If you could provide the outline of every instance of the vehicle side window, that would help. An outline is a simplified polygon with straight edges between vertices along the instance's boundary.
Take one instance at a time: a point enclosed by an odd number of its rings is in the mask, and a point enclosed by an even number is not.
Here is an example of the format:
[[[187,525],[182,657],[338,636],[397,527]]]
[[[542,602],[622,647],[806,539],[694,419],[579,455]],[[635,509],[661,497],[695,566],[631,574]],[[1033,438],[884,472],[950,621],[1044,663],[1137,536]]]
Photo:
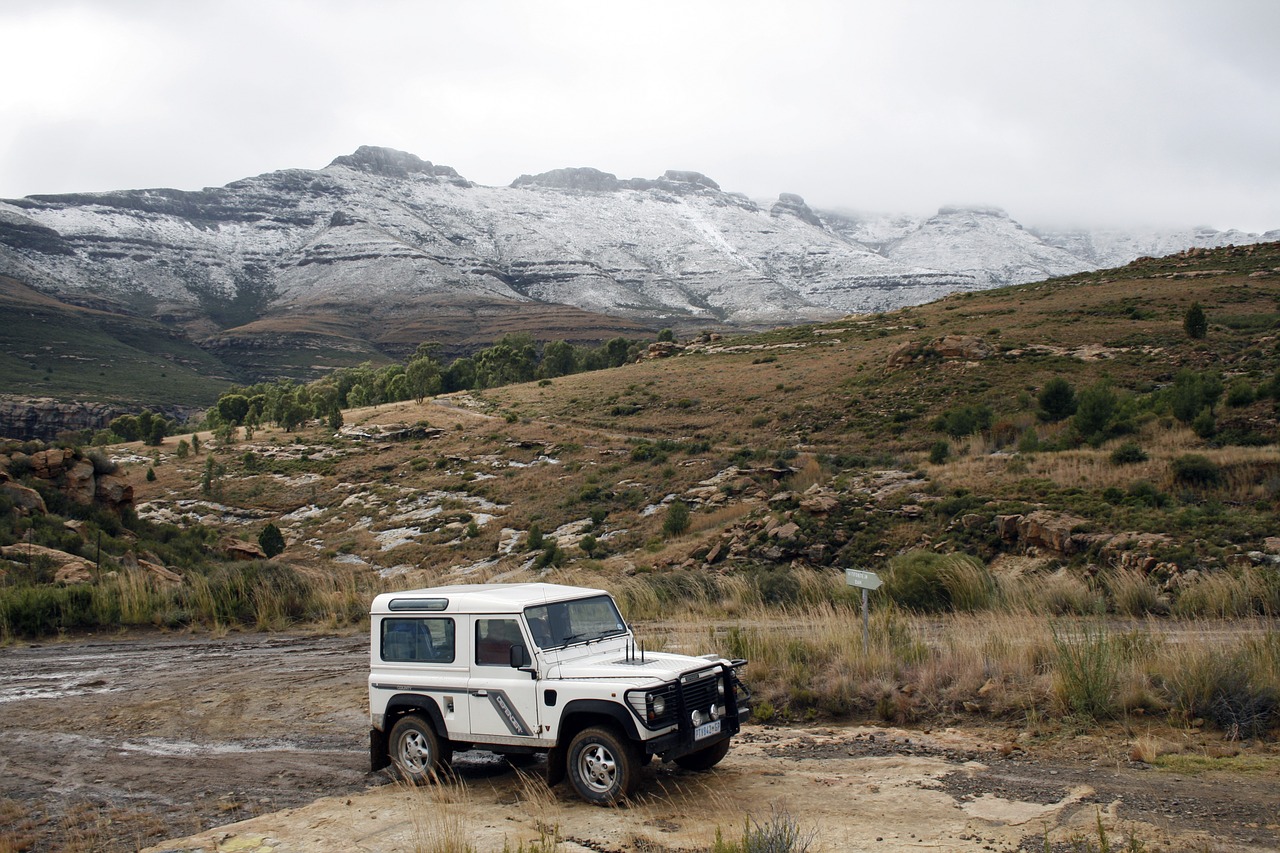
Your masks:
[[[452,663],[455,658],[455,627],[453,618],[385,618],[381,626],[381,657],[385,662],[411,662]]]
[[[510,650],[513,644],[524,642],[517,621],[509,618],[500,618],[486,619],[476,619],[476,663],[480,665],[493,665],[510,666]]]

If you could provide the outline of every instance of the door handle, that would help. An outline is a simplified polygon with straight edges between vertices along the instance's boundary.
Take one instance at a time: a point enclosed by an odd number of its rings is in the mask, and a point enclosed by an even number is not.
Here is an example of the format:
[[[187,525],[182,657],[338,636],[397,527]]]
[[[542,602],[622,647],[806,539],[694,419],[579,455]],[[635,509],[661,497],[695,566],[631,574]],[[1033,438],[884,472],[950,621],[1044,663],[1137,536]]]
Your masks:
[[[471,695],[475,697],[487,697],[488,695],[487,690],[474,690],[476,691],[471,691]]]

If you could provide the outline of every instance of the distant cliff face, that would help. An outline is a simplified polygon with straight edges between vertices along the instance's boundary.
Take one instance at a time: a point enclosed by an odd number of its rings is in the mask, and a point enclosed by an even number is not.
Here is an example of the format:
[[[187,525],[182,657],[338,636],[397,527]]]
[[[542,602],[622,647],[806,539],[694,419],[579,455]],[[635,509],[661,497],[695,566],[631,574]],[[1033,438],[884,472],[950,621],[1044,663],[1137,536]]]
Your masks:
[[[0,438],[31,439],[50,441],[56,439],[60,433],[88,429],[96,430],[105,428],[111,419],[125,413],[121,408],[99,403],[64,403],[46,398],[29,398],[25,399],[0,399]]]

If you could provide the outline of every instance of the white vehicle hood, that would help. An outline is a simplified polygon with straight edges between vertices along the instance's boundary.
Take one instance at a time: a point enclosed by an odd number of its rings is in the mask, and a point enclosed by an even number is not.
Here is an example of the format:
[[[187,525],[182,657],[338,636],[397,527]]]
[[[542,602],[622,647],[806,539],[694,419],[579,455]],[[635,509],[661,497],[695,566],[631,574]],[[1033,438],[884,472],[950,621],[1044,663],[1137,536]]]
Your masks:
[[[632,654],[621,646],[606,648],[595,647],[582,650],[570,649],[557,653],[559,659],[546,668],[544,677],[564,680],[581,679],[623,681],[639,684],[655,684],[673,681],[683,674],[715,665],[719,660],[667,653],[647,652],[642,656],[638,653]]]

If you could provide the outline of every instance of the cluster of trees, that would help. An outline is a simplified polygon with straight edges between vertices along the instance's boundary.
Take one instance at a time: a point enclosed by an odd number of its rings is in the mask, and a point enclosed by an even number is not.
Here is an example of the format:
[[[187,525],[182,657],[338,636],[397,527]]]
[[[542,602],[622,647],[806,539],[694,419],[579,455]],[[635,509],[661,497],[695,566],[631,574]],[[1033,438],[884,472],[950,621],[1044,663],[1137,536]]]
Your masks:
[[[370,363],[339,369],[320,379],[304,385],[288,380],[234,388],[222,395],[208,415],[209,425],[253,428],[269,420],[290,431],[314,418],[325,419],[334,429],[342,425],[342,409],[413,399],[420,402],[427,397],[453,391],[482,389],[619,366],[637,357],[641,344],[617,336],[597,347],[581,347],[564,341],[551,341],[540,347],[530,334],[509,334],[472,356],[456,358],[446,366],[438,357],[439,344],[423,342],[406,363],[375,366]],[[663,330],[658,339],[672,340],[671,331]]]
[[[142,441],[148,445],[157,446],[169,435],[173,435],[178,425],[175,420],[167,419],[160,414],[145,409],[137,415],[128,414],[119,416],[109,422],[107,429],[100,430],[93,434],[90,440],[93,445],[100,446],[130,441]]]

